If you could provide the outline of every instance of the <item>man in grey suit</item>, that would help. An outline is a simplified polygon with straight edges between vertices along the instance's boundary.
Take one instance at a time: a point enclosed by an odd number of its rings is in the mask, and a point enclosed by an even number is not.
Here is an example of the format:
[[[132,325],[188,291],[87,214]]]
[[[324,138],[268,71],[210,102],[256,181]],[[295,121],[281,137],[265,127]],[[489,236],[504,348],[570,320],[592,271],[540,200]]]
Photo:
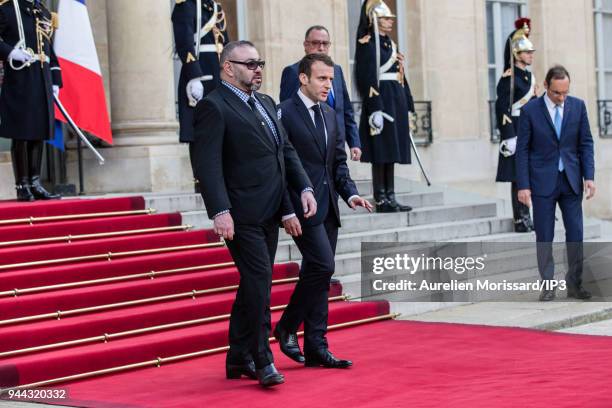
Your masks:
[[[340,133],[340,137],[345,139],[350,149],[350,155],[352,160],[359,161],[362,154],[358,128],[354,118],[354,113],[348,92],[342,69],[337,63],[334,67],[334,78],[331,91],[328,96],[326,103],[335,110],[336,118]],[[313,54],[329,54],[331,43],[329,32],[324,26],[316,25],[311,27],[306,31],[304,43],[304,50],[306,55]],[[284,68],[281,79],[280,94],[280,103],[291,98],[295,95],[300,87],[299,74],[299,61]]]

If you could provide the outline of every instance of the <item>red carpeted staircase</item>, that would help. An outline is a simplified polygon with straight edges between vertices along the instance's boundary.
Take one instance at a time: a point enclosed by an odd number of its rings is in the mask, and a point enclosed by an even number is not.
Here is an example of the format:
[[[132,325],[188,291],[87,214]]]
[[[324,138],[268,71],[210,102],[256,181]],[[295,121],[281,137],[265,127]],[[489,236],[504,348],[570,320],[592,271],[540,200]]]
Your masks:
[[[28,385],[51,385],[104,374],[109,375],[135,368],[158,365],[223,351],[227,344],[228,320],[239,276],[227,249],[211,230],[193,230],[182,222],[180,214],[156,214],[154,209],[145,209],[142,196],[104,199],[77,199],[32,203],[0,202],[0,388]],[[365,322],[391,318],[388,304],[380,302],[347,302],[339,284],[333,284],[330,293],[330,326],[345,327]],[[280,316],[289,299],[298,274],[298,264],[275,264],[271,299],[273,325]]]

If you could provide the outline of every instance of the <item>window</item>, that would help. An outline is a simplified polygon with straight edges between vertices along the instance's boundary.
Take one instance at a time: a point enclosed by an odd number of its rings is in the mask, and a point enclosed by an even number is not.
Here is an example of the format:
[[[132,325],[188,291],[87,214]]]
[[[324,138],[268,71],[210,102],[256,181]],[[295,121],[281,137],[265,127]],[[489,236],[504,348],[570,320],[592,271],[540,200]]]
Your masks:
[[[612,0],[594,0],[595,20],[596,56],[596,70],[598,83],[598,98],[601,100],[612,100]]]
[[[487,0],[486,5],[487,36],[488,54],[489,97],[489,99],[496,100],[496,86],[499,79],[503,73],[504,63],[504,49],[507,37],[514,29],[514,22],[520,17],[526,15],[527,11],[526,0]]]
[[[600,137],[612,137],[612,43],[605,43],[612,38],[612,0],[594,0],[595,24],[596,54],[596,69],[598,93],[598,115],[599,131]]]

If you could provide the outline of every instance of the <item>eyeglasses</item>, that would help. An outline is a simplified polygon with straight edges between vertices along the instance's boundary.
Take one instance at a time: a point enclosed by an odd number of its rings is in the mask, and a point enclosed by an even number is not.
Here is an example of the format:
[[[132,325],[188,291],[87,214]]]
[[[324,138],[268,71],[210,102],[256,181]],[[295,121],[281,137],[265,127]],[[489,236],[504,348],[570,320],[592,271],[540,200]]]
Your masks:
[[[247,69],[250,70],[254,71],[255,70],[259,67],[259,68],[263,69],[265,65],[265,61],[263,60],[259,60],[241,61],[229,60],[229,62],[246,66]]]
[[[328,49],[331,45],[331,42],[329,41],[323,41],[316,40],[312,41],[305,41],[312,46],[317,48],[321,46],[324,46],[322,47]]]
[[[549,89],[550,92],[555,96],[560,97],[564,97],[568,96],[569,92],[570,91],[565,92],[561,92]]]

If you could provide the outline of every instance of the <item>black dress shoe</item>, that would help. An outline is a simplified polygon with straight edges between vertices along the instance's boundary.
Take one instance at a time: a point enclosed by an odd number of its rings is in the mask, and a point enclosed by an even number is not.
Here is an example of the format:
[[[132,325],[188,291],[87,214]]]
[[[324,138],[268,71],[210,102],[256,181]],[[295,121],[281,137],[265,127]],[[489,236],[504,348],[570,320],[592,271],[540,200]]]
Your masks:
[[[299,363],[304,363],[305,360],[300,348],[298,341],[298,336],[294,333],[290,333],[286,331],[277,325],[274,331],[274,336],[279,343],[281,351],[287,356],[293,360]]]
[[[305,366],[310,367],[317,367],[322,366],[328,368],[347,368],[353,365],[350,360],[344,360],[338,359],[327,349],[323,349],[316,352],[310,353],[305,353]]]
[[[35,200],[35,198],[31,191],[29,184],[25,183],[20,183],[16,185],[17,201],[24,202],[31,202]]]
[[[278,372],[273,364],[269,364],[261,369],[256,369],[256,374],[260,385],[264,387],[268,387],[278,385],[284,383],[284,376]]]
[[[590,299],[592,296],[590,292],[585,289],[581,286],[568,286],[567,289],[567,297],[569,298],[582,299],[580,300]]]
[[[543,289],[540,295],[539,300],[542,301],[550,301],[554,300],[555,296],[555,289]]]
[[[40,178],[37,176],[31,178],[31,184],[30,188],[34,198],[41,200],[47,200],[58,199],[62,197],[56,194],[52,194],[45,190],[40,182]]]
[[[254,362],[250,360],[250,362],[243,364],[232,364],[226,363],[226,379],[240,379],[243,375],[251,379],[257,380],[256,370]]]

